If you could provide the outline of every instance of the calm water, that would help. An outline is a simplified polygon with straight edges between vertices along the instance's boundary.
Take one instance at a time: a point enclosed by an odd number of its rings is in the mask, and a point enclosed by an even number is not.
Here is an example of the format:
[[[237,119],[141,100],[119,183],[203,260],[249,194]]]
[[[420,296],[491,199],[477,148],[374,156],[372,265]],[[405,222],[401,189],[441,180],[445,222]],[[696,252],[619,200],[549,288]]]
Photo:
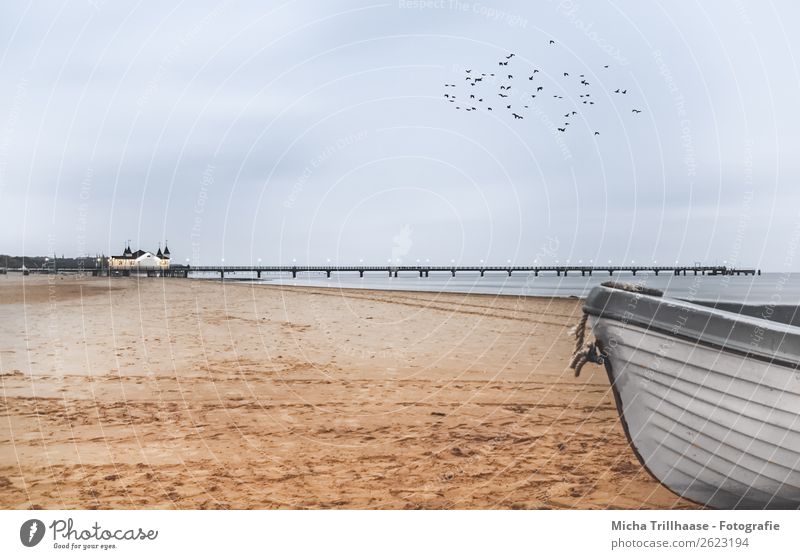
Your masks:
[[[359,278],[357,273],[334,274],[329,280],[324,274],[301,276],[293,280],[290,274],[262,275],[262,280],[257,280],[250,274],[228,275],[225,280],[246,280],[254,283],[356,289],[396,290],[496,294],[512,296],[528,296],[585,297],[593,287],[611,279],[607,274],[597,274],[591,277],[572,276],[560,277],[549,275],[515,275],[509,278],[505,273],[489,274],[482,278],[476,273],[463,272],[454,278],[448,273],[432,273],[428,278],[420,278],[413,272],[396,278],[378,273],[367,273],[364,278]],[[655,275],[638,273],[635,277],[630,274],[615,274],[613,279],[620,281],[642,283],[647,286],[663,290],[670,296],[687,299],[794,304],[800,304],[800,274],[765,273],[760,276],[676,276],[667,274]],[[213,274],[205,276],[210,279],[219,278]]]

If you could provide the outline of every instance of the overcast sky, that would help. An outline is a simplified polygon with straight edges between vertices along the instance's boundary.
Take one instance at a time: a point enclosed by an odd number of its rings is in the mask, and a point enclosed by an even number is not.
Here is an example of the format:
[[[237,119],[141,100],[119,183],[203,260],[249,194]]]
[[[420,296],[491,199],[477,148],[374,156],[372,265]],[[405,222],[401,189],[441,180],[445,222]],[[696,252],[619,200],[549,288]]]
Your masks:
[[[103,2],[0,3],[0,254],[118,254],[128,238],[133,249],[155,250],[166,238],[175,260],[197,263],[297,263],[416,262],[505,263],[594,262],[723,263],[756,266],[772,271],[800,270],[800,69],[794,56],[800,44],[794,29],[800,10],[795,2],[490,1],[383,2]],[[474,113],[447,102],[444,93],[456,94],[459,104],[477,89],[485,99]],[[499,75],[469,90],[465,69]],[[503,84],[514,84],[508,100],[496,96]],[[529,97],[534,83],[544,88],[536,100]],[[505,103],[525,118],[515,121]],[[513,51],[508,68],[497,64]],[[564,127],[564,113],[578,111]],[[506,69],[515,79],[497,79]],[[588,92],[595,105],[582,104]]]

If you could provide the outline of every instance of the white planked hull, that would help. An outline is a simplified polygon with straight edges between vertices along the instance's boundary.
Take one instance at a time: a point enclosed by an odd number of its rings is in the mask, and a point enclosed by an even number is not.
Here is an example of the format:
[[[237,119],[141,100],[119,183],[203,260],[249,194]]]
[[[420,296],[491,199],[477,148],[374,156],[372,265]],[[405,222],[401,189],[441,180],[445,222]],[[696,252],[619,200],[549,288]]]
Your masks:
[[[591,316],[589,322],[602,347],[621,416],[632,446],[645,467],[665,486],[682,497],[717,508],[800,508],[800,372],[792,368],[703,345],[616,320]]]

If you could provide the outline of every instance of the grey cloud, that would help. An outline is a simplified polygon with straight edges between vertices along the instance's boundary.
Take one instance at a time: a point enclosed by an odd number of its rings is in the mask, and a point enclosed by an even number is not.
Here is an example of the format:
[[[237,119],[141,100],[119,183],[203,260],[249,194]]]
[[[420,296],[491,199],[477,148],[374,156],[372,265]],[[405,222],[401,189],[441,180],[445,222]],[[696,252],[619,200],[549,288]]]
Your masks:
[[[167,236],[177,258],[192,256],[192,243],[200,239],[202,260],[299,259],[310,262],[388,259],[399,231],[412,231],[406,258],[529,262],[548,236],[559,237],[562,259],[693,261],[730,253],[744,214],[746,225],[740,260],[767,268],[781,268],[797,205],[798,71],[793,56],[799,41],[780,30],[799,15],[795,4],[779,1],[771,11],[754,2],[663,5],[629,1],[613,4],[566,2],[442,2],[427,10],[408,2],[349,2],[229,3],[208,1],[171,6],[159,2],[38,5],[10,2],[0,7],[0,29],[7,42],[0,63],[0,127],[0,199],[8,217],[0,225],[0,252],[39,254],[54,248],[59,252],[116,250],[121,239],[136,238],[148,247]],[[456,82],[464,95],[463,68],[494,72],[506,52],[515,52],[516,93],[536,66],[546,89],[560,91],[565,100],[540,99],[541,112],[515,123],[501,109],[465,114],[444,102],[442,83]],[[587,74],[597,106],[583,107],[576,85],[562,79],[562,71]],[[552,134],[567,105],[581,112],[563,137]],[[620,85],[630,90],[625,97],[612,93]],[[75,231],[83,218],[85,243]]]

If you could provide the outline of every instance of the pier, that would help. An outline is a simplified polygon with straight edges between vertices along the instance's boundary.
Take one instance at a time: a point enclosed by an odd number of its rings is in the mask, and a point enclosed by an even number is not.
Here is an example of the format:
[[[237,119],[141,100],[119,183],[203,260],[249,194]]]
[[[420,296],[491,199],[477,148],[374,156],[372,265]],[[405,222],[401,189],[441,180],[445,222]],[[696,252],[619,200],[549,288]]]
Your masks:
[[[294,279],[300,274],[323,273],[329,278],[334,273],[358,273],[361,278],[367,273],[388,275],[395,278],[401,273],[418,275],[420,277],[428,277],[432,273],[449,273],[453,278],[458,274],[479,274],[483,276],[487,273],[507,274],[510,278],[514,272],[521,274],[532,274],[536,276],[543,274],[553,274],[557,276],[605,274],[612,276],[616,273],[629,273],[635,276],[639,273],[685,275],[760,275],[761,271],[756,269],[730,268],[723,266],[548,266],[432,266],[426,265],[392,266],[387,266],[197,266],[187,267],[188,272],[219,273],[221,278],[234,273],[254,273],[259,279],[262,273],[275,274],[291,274]]]
[[[358,274],[361,278],[366,274],[379,274],[397,277],[400,273],[429,277],[431,273],[448,274],[455,278],[457,274],[505,274],[510,277],[515,273],[538,276],[544,274],[567,277],[571,275],[592,276],[596,274],[611,276],[615,274],[652,274],[657,276],[661,274],[678,275],[705,275],[718,276],[761,275],[761,270],[753,268],[731,268],[724,266],[544,266],[442,266],[419,265],[399,266],[330,266],[182,266],[178,265],[165,269],[156,270],[144,268],[127,270],[120,272],[105,267],[91,268],[54,268],[26,269],[14,268],[0,269],[0,274],[14,272],[43,274],[64,273],[81,273],[96,276],[128,276],[132,274],[155,276],[188,278],[190,274],[201,273],[219,274],[220,279],[225,279],[226,275],[249,274],[259,278],[264,274],[290,274],[294,278],[301,274],[324,274],[329,278],[334,274]]]

